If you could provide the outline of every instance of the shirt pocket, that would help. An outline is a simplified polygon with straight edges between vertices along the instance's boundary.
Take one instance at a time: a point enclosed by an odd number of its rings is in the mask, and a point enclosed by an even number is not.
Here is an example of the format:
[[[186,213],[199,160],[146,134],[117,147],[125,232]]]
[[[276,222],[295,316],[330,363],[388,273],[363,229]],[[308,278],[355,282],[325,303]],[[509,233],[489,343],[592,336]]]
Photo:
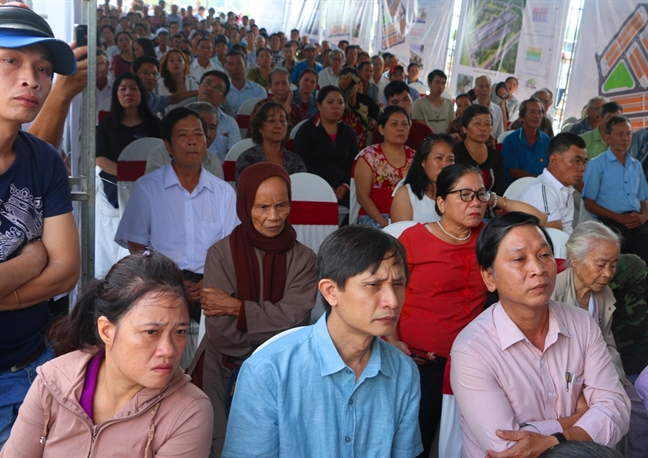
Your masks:
[[[208,248],[215,244],[217,242],[224,238],[223,230],[224,226],[221,222],[214,222],[205,221],[201,222],[202,228],[202,234],[204,246]]]

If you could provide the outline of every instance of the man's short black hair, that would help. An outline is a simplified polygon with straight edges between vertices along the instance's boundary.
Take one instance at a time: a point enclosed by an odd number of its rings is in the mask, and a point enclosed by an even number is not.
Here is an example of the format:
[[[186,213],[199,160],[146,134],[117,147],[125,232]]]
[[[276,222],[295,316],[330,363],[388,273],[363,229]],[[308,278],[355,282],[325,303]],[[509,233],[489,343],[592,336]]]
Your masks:
[[[435,76],[442,78],[447,81],[447,76],[443,71],[439,69],[435,69],[428,74],[427,79],[428,83],[431,83],[434,79]]]
[[[623,107],[619,104],[616,102],[609,102],[604,104],[603,104],[600,109],[600,115],[602,119],[606,114],[618,113],[617,112],[623,113]]]
[[[194,116],[200,120],[204,135],[207,136],[208,127],[205,121],[200,114],[196,111],[186,107],[179,107],[175,108],[165,115],[161,122],[160,126],[163,140],[172,143],[172,134],[174,126],[180,121],[191,116]]]
[[[551,239],[547,232],[540,224],[539,219],[535,216],[526,213],[518,212],[509,212],[492,219],[484,228],[479,235],[475,248],[477,261],[482,271],[490,269],[493,267],[500,244],[505,237],[513,228],[521,226],[530,225],[537,227],[542,233],[547,241],[553,253],[554,246]]]
[[[519,117],[522,118],[526,116],[527,106],[530,103],[538,103],[540,106],[542,110],[543,115],[545,114],[545,110],[544,105],[540,100],[534,97],[532,97],[522,102],[521,103],[519,107]]]
[[[550,156],[553,154],[561,154],[569,150],[573,146],[584,149],[586,148],[586,144],[584,140],[578,135],[574,134],[570,132],[563,132],[558,134],[550,140],[548,150]]]
[[[212,76],[220,78],[225,83],[226,89],[224,94],[222,95],[227,96],[230,90],[230,82],[228,77],[224,72],[217,70],[212,70],[207,72],[201,77],[200,84],[204,81],[206,77]]]
[[[363,225],[348,225],[339,229],[327,237],[319,248],[316,260],[316,272],[317,280],[329,279],[335,283],[340,290],[344,290],[348,279],[368,271],[374,274],[379,268],[384,259],[393,259],[394,264],[403,267],[406,283],[409,282],[410,274],[408,267],[405,248],[398,240],[379,229]],[[324,299],[323,304],[327,312],[332,308]]]
[[[393,81],[385,86],[384,90],[384,94],[388,102],[390,98],[405,92],[409,93],[409,86],[403,81]]]
[[[613,116],[606,122],[606,126],[605,126],[608,134],[612,133],[612,128],[617,125],[626,123],[632,125],[630,121],[627,117],[623,116]]]
[[[159,70],[160,66],[158,59],[155,58],[150,56],[140,56],[135,59],[132,65],[132,69],[133,73],[137,73],[143,64],[147,63],[155,65],[157,70]]]

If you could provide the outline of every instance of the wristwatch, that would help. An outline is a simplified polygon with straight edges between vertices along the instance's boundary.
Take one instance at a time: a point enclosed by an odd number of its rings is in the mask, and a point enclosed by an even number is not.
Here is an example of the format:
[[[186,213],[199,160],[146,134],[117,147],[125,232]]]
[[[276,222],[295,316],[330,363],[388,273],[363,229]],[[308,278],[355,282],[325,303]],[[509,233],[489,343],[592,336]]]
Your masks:
[[[552,434],[552,436],[557,438],[560,444],[561,443],[566,442],[567,440],[563,434],[559,432]]]

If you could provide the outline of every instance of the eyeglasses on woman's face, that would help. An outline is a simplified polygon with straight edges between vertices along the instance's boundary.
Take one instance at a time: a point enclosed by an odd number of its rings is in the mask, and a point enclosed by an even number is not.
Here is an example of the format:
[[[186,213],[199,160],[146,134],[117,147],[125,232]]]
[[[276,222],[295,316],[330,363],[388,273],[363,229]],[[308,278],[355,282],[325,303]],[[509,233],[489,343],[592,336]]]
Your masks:
[[[488,202],[491,196],[491,192],[482,189],[477,191],[470,189],[464,188],[466,189],[461,189],[447,192],[449,194],[458,193],[461,200],[467,202],[471,202],[475,197],[481,202]]]

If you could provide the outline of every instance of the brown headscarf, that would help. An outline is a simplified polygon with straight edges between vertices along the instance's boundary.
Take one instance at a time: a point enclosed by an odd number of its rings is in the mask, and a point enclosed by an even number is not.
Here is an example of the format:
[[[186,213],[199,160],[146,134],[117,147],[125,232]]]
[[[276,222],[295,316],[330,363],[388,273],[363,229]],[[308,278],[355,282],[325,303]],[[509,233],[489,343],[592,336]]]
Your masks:
[[[256,230],[252,221],[251,212],[258,187],[265,180],[271,177],[277,176],[285,180],[287,186],[289,202],[291,202],[291,182],[287,171],[282,167],[276,164],[268,162],[261,162],[249,166],[241,173],[237,188],[237,214],[241,222],[233,231],[230,237],[230,244],[233,256],[235,272],[237,281],[238,299],[258,301],[260,296],[260,271],[254,247],[265,252],[263,260],[263,270],[264,274],[263,283],[264,287],[262,299],[277,302],[283,297],[286,280],[286,252],[294,246],[296,239],[296,233],[287,220],[281,233],[275,237],[266,237]],[[248,330],[244,305],[240,311],[237,326],[238,330]]]

